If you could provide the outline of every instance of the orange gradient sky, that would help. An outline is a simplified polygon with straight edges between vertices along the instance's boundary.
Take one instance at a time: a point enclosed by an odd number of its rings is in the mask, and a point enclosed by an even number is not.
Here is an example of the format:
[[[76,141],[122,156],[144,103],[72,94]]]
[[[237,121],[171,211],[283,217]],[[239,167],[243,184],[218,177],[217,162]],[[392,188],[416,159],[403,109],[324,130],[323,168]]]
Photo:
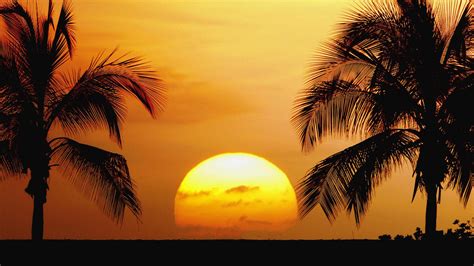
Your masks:
[[[311,1],[245,0],[181,1],[155,0],[77,0],[73,2],[75,12],[78,44],[74,61],[64,69],[85,68],[92,57],[105,49],[109,51],[118,46],[120,51],[143,56],[152,63],[165,83],[168,90],[167,108],[156,120],[152,120],[135,101],[129,101],[129,112],[123,135],[123,151],[107,139],[107,134],[101,133],[84,136],[79,140],[124,154],[127,159],[143,208],[142,223],[137,223],[128,213],[122,226],[116,225],[54,170],[50,179],[50,189],[45,207],[45,238],[74,239],[171,239],[184,237],[186,232],[174,224],[174,201],[177,190],[183,178],[198,163],[217,154],[231,152],[246,152],[266,158],[284,171],[294,186],[308,169],[320,160],[345,147],[352,142],[339,140],[328,141],[309,154],[301,153],[297,135],[290,122],[292,103],[297,93],[303,86],[308,64],[316,50],[329,36],[345,10],[351,7],[351,0],[315,0]],[[250,238],[306,239],[375,238],[382,234],[413,233],[416,227],[424,227],[425,198],[421,194],[411,203],[414,180],[409,169],[402,169],[378,188],[367,215],[363,219],[360,228],[356,227],[353,217],[342,212],[332,226],[318,206],[305,220],[296,222],[290,229],[276,233],[250,233],[244,236]],[[32,200],[24,191],[28,179],[0,182],[0,239],[29,238],[32,208]],[[450,228],[453,219],[467,220],[474,216],[474,207],[471,200],[465,209],[453,191],[444,191],[438,213],[438,229]],[[201,237],[213,237],[214,233],[210,232]],[[56,1],[57,12],[61,3]]]

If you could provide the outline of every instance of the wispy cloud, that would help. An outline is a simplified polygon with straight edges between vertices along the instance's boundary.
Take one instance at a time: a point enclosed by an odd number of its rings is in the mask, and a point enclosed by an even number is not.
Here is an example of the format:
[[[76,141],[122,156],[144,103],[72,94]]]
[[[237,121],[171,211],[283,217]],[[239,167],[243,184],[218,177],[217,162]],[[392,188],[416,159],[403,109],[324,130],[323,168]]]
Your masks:
[[[241,205],[244,202],[241,199],[237,201],[233,201],[220,205],[225,208],[234,207]]]
[[[251,201],[247,201],[240,199],[239,200],[227,202],[221,205],[221,207],[228,208],[228,207],[245,206],[254,205],[263,203],[264,202],[260,199],[256,199]]]
[[[202,197],[209,196],[211,193],[211,191],[199,191],[197,192],[188,193],[184,192],[178,192],[176,196],[178,197],[176,198],[183,199],[191,198]]]
[[[225,20],[212,18],[201,16],[194,14],[179,12],[175,10],[171,11],[170,9],[165,12],[161,12],[159,16],[162,20],[177,24],[187,24],[205,26],[225,26],[230,24],[230,22]],[[152,14],[152,18],[156,18],[156,14]]]
[[[270,225],[273,223],[266,221],[260,220],[248,219],[248,217],[246,216],[241,216],[239,219],[240,222],[249,224],[258,225]]]
[[[225,193],[230,194],[236,193],[237,194],[251,192],[258,191],[260,188],[257,186],[252,187],[250,186],[241,185],[241,186],[234,187],[226,190]]]
[[[164,69],[165,73],[161,76],[166,81],[166,85],[168,89],[167,102],[166,110],[160,118],[161,122],[172,124],[188,124],[230,116],[247,114],[255,111],[255,107],[243,93],[215,84],[212,82],[200,80],[191,80],[184,75],[177,77],[172,77],[173,73],[169,74]]]

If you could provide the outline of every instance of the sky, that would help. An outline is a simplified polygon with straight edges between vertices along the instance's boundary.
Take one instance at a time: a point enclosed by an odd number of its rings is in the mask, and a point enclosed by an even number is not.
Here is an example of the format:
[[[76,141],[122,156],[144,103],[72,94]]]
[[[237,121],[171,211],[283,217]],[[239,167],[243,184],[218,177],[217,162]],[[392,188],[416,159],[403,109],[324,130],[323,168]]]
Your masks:
[[[117,225],[100,211],[96,205],[88,200],[54,169],[51,175],[48,201],[45,206],[45,238],[64,239],[174,239],[187,237],[186,230],[175,225],[174,216],[174,201],[179,185],[187,173],[200,162],[217,154],[231,152],[246,152],[265,158],[280,168],[295,187],[307,170],[326,157],[350,145],[354,140],[329,139],[310,153],[302,153],[296,132],[290,121],[295,96],[303,87],[310,60],[316,51],[330,36],[343,13],[351,8],[353,1],[345,0],[282,1],[258,0],[205,1],[117,0],[73,0],[78,44],[73,60],[62,70],[84,69],[93,57],[102,51],[111,51],[118,46],[120,52],[143,56],[156,70],[167,89],[166,109],[153,121],[134,99],[128,101],[129,111],[123,133],[123,147],[121,151],[103,132],[81,136],[77,139],[124,155],[127,159],[143,209],[142,223],[138,222],[128,213],[123,224]],[[411,202],[414,181],[410,168],[402,168],[378,188],[368,212],[358,228],[353,217],[341,212],[335,222],[329,223],[319,206],[305,218],[296,222],[291,228],[276,232],[251,232],[240,236],[247,238],[293,239],[330,239],[375,238],[382,234],[412,234],[416,227],[424,227],[425,197],[420,194]],[[32,208],[32,200],[24,191],[27,182],[25,178],[20,180],[11,179],[0,183],[0,239],[29,238]],[[453,191],[444,191],[438,211],[438,229],[450,228],[454,219],[469,220],[474,216],[472,198],[465,209]],[[201,237],[206,238],[216,236],[215,232],[206,232]]]

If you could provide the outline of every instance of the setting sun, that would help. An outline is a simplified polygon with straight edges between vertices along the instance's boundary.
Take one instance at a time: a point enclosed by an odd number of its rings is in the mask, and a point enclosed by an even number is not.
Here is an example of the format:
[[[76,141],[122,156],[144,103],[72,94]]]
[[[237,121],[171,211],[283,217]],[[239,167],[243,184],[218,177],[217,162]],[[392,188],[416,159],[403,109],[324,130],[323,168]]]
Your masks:
[[[177,192],[175,202],[175,219],[178,226],[202,229],[210,228],[229,229],[240,231],[277,231],[286,229],[295,222],[297,214],[297,204],[294,190],[285,173],[272,163],[260,157],[245,153],[227,153],[212,157],[198,164],[186,175]]]

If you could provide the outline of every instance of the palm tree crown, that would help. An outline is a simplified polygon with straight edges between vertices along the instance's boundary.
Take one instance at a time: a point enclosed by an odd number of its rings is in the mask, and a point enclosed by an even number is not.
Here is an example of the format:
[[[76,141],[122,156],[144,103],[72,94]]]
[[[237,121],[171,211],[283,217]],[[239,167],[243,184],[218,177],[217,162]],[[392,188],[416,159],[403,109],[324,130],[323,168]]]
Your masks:
[[[298,188],[301,216],[305,215],[319,203],[329,220],[333,220],[341,209],[354,213],[357,225],[366,212],[375,188],[397,167],[410,162],[414,168],[415,184],[413,198],[419,189],[428,194],[426,233],[434,233],[436,226],[436,206],[444,183],[456,189],[466,205],[472,189],[472,162],[474,129],[473,124],[473,115],[469,106],[473,99],[474,33],[474,20],[471,1],[439,1],[434,3],[424,0],[373,1],[360,2],[356,8],[347,14],[336,35],[318,53],[312,66],[307,87],[296,99],[293,119],[298,131],[303,149],[307,151],[329,134],[348,136],[363,136],[363,141],[325,159],[308,171]]]
[[[126,108],[123,94],[130,94],[136,97],[153,117],[163,106],[163,89],[159,80],[149,66],[139,58],[116,57],[115,51],[108,55],[100,55],[94,59],[85,71],[66,75],[59,72],[60,67],[72,57],[76,41],[74,32],[75,26],[71,4],[67,0],[63,2],[57,22],[53,20],[54,4],[49,0],[46,17],[38,15],[37,6],[35,15],[24,6],[16,1],[0,6],[0,15],[5,22],[6,38],[2,44],[0,55],[0,168],[4,173],[3,177],[25,174],[29,171],[31,176],[26,192],[34,198],[33,237],[42,238],[42,206],[46,201],[47,183],[50,167],[57,164],[66,176],[102,207],[106,214],[118,221],[123,219],[125,206],[137,217],[141,214],[140,202],[135,194],[134,187],[126,162],[123,156],[74,141],[68,137],[100,128],[106,128],[114,141],[121,145],[121,128],[124,121]],[[65,133],[66,137],[50,138],[49,134],[54,124],[59,125]]]

